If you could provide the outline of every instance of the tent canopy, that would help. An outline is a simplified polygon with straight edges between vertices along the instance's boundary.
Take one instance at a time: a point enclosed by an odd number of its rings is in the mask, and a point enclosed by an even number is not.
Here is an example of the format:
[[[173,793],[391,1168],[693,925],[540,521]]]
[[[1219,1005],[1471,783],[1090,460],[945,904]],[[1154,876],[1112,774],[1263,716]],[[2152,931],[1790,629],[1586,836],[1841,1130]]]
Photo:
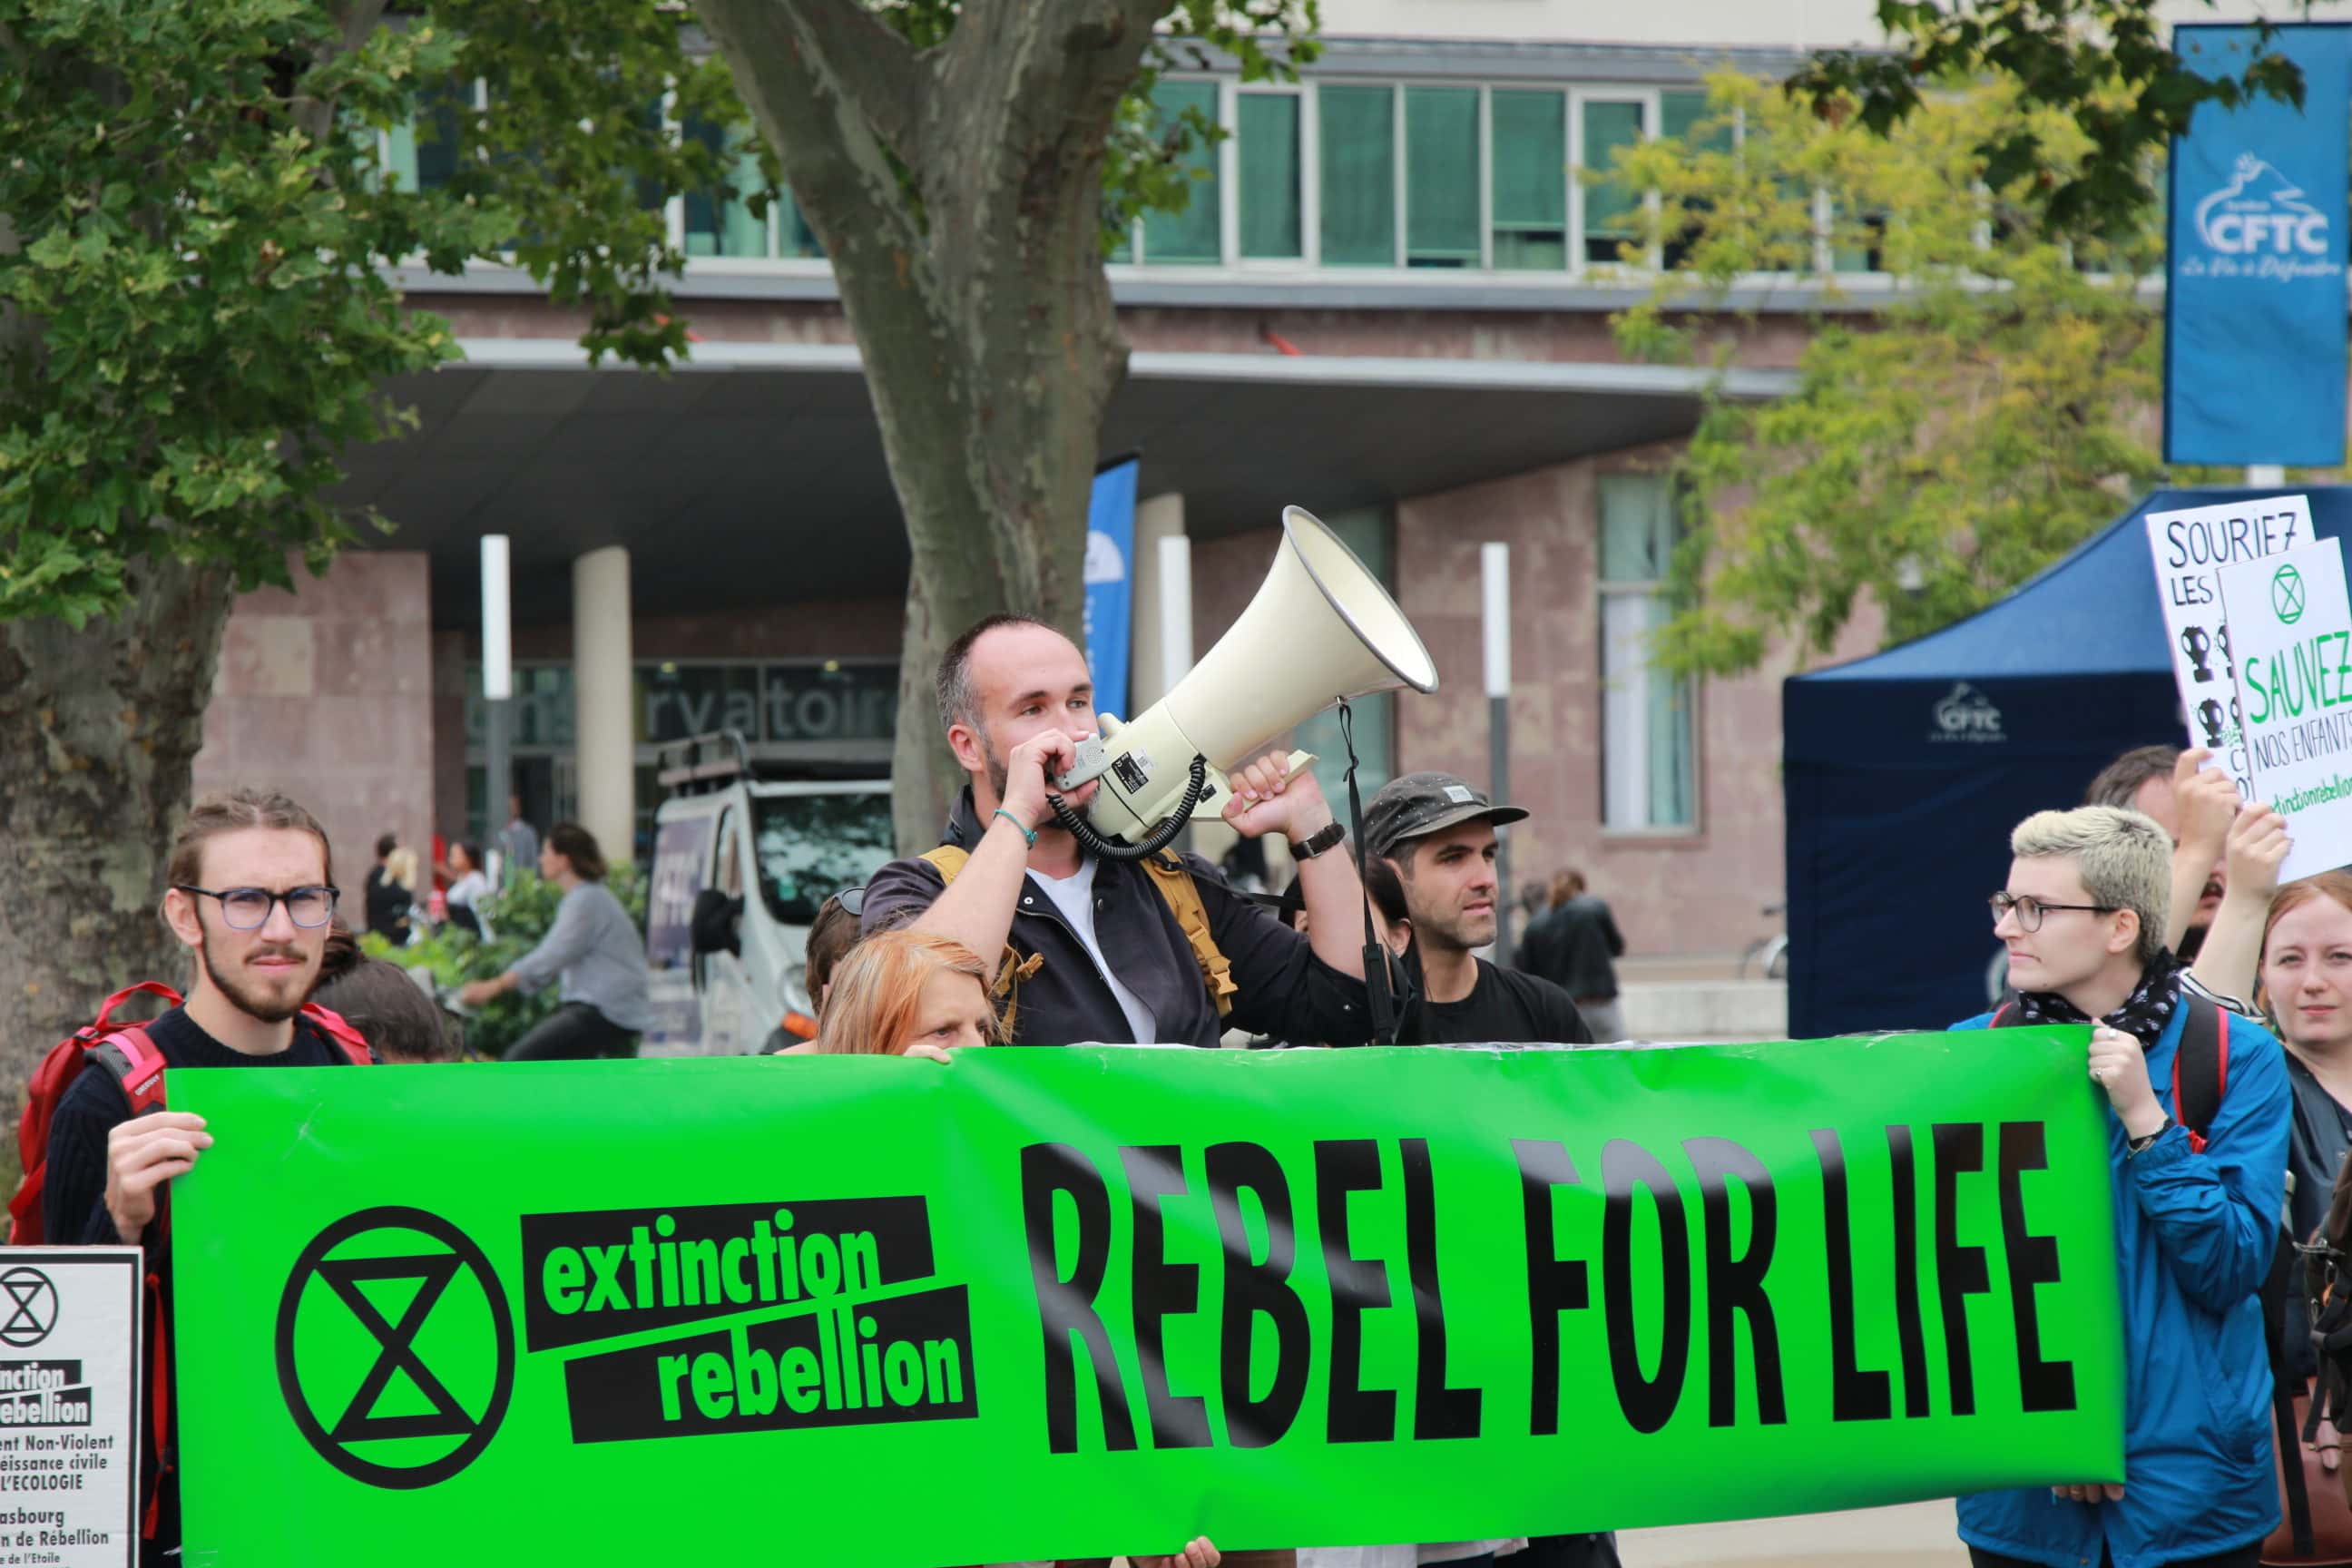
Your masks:
[[[1946,629],[1859,661],[1790,678],[1783,686],[1791,1034],[1802,1037],[1891,1027],[1935,1027],[1985,1010],[1988,971],[1999,950],[1983,900],[2005,882],[2010,830],[2032,810],[2079,805],[2087,783],[2116,754],[2138,744],[2183,742],[2185,735],[2144,519],[2148,513],[2278,496],[2278,489],[2161,489],[2004,600]],[[2352,526],[2352,487],[2307,488],[2317,537],[2337,537]]]

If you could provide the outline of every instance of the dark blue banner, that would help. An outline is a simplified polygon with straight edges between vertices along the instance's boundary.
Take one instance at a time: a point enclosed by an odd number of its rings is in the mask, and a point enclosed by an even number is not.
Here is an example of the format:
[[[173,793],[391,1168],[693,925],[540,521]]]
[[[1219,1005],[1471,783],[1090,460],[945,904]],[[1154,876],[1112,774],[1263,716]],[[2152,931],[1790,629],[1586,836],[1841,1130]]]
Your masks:
[[[1104,467],[1094,479],[1084,564],[1086,654],[1096,685],[1095,702],[1098,710],[1129,718],[1128,694],[1131,641],[1136,505],[1139,459],[1130,457]]]
[[[2260,51],[2284,54],[2301,68],[2305,95],[2302,110],[2261,95],[2233,111],[2209,103],[2197,110],[2190,132],[2171,143],[2166,385],[2166,458],[2182,463],[2328,466],[2343,463],[2346,452],[2347,183],[2347,116],[2352,114],[2352,26],[2284,25],[2266,44],[2252,26],[2185,26],[2175,29],[2175,46],[2189,68],[2207,77],[2239,76]]]

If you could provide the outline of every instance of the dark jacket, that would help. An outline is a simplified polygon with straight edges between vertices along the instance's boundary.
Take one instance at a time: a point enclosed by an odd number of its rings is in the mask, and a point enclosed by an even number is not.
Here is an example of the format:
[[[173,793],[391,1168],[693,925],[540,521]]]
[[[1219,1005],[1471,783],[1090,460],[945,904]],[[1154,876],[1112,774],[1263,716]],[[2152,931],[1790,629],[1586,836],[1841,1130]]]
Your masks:
[[[1580,1001],[1603,1001],[1614,998],[1619,991],[1612,959],[1624,953],[1625,942],[1605,901],[1589,893],[1577,895],[1548,911],[1534,922],[1522,944],[1519,968],[1554,983]]]
[[[1202,898],[1212,932],[1238,988],[1230,1019],[1221,1021],[1192,949],[1163,899],[1144,871],[1128,862],[1100,861],[1096,871],[1096,935],[1121,982],[1154,1011],[1160,1042],[1214,1047],[1227,1027],[1287,1038],[1358,1044],[1370,1035],[1364,983],[1335,971],[1314,955],[1307,938],[1276,921],[1197,856],[1182,857]],[[1042,954],[1043,963],[1017,985],[1013,1044],[1041,1045],[1127,1041],[1132,1030],[1087,950],[1035,880],[1026,879],[1009,933],[1010,944],[1025,959]],[[908,923],[930,907],[946,886],[937,868],[919,858],[891,861],[868,880],[860,923],[867,934]],[[949,818],[946,843],[975,848],[983,832],[967,789]]]

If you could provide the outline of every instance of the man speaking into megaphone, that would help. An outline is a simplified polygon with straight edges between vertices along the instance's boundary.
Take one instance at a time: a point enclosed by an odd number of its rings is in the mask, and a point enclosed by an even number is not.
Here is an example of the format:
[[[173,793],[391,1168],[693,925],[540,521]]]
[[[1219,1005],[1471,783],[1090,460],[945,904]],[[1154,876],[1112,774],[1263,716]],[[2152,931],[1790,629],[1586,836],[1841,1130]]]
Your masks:
[[[996,999],[1016,1044],[1171,1043],[1213,1047],[1229,1026],[1297,1040],[1360,1044],[1370,1033],[1360,946],[1365,897],[1341,829],[1311,773],[1286,778],[1288,762],[1277,755],[1234,771],[1223,818],[1245,837],[1282,832],[1297,856],[1311,937],[1276,921],[1195,855],[1108,859],[1085,851],[1052,811],[1053,780],[1077,766],[1079,742],[1097,732],[1092,679],[1082,652],[1055,628],[1026,616],[999,616],[979,622],[949,647],[937,674],[937,695],[949,744],[969,777],[938,850],[888,864],[868,882],[862,919],[866,932],[904,925],[954,939],[984,957],[1002,955]],[[1083,811],[1098,786],[1088,782],[1063,796],[1068,807]]]

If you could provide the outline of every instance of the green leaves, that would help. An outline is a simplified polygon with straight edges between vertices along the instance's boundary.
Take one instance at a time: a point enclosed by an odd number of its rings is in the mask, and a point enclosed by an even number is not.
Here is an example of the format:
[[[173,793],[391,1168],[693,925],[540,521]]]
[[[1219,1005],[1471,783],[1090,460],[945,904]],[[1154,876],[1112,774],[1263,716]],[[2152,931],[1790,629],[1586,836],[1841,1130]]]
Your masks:
[[[1683,460],[1697,520],[1675,569],[1677,610],[1653,651],[1677,672],[1728,673],[1755,668],[1778,642],[1813,657],[1835,645],[1865,603],[1882,611],[1891,641],[1922,635],[1988,605],[2105,524],[2129,495],[2162,476],[2150,415],[2159,391],[2161,317],[2137,291],[2161,255],[2150,208],[2122,234],[2050,239],[2034,222],[2043,174],[2063,181],[2097,153],[2091,137],[2058,110],[2031,108],[2014,85],[1944,95],[1882,139],[1854,112],[1820,116],[1768,87],[1730,75],[1710,83],[1712,111],[1744,123],[1740,145],[1712,152],[1662,142],[1633,150],[1620,164],[1627,178],[1660,193],[1646,244],[1675,241],[1690,263],[1616,322],[1621,347],[1645,357],[1728,363],[1743,324],[1681,310],[1759,272],[1808,279],[1833,306],[1846,289],[1885,291],[1874,313],[1818,315],[1797,357],[1798,390],[1781,400],[1743,404],[1715,397]],[[1999,142],[2034,148],[2030,166],[2005,181],[1982,149]],[[1885,280],[1840,275],[1867,252],[1877,255]]]
[[[56,616],[77,625],[121,607],[127,567],[147,553],[227,566],[237,587],[284,579],[289,551],[318,570],[356,530],[327,500],[344,445],[394,436],[413,423],[383,393],[386,383],[457,356],[446,324],[406,306],[379,268],[416,258],[446,273],[478,258],[519,258],[585,317],[590,349],[658,367],[688,347],[664,284],[681,264],[660,210],[670,192],[724,184],[715,151],[677,131],[681,118],[725,128],[742,123],[719,65],[687,61],[676,14],[631,0],[455,1],[377,28],[348,48],[328,8],[310,0],[206,0],[203,5],[90,5],[79,0],[0,0],[0,32],[23,57],[0,80],[0,204],[18,243],[0,247],[0,617]],[[377,142],[451,77],[489,83],[491,106],[457,116],[455,177],[435,190],[408,190],[383,173]]]
[[[2132,232],[2154,197],[2149,170],[2203,103],[2235,106],[2258,94],[2302,104],[2301,72],[2278,54],[2258,54],[2240,77],[2207,78],[2189,68],[2164,40],[2170,24],[2188,17],[2159,16],[2158,0],[1879,0],[1877,17],[1895,46],[1895,54],[1826,51],[1788,84],[1787,91],[1818,115],[1833,121],[1854,112],[1872,132],[1885,135],[1922,110],[1921,82],[1958,89],[1990,79],[2007,83],[2025,114],[2051,111],[2075,121],[2085,140],[2076,154],[2051,157],[2034,136],[2003,126],[1986,126],[1974,147],[1996,186],[2032,178],[2030,203],[2036,226],[2047,236],[2121,237]]]

